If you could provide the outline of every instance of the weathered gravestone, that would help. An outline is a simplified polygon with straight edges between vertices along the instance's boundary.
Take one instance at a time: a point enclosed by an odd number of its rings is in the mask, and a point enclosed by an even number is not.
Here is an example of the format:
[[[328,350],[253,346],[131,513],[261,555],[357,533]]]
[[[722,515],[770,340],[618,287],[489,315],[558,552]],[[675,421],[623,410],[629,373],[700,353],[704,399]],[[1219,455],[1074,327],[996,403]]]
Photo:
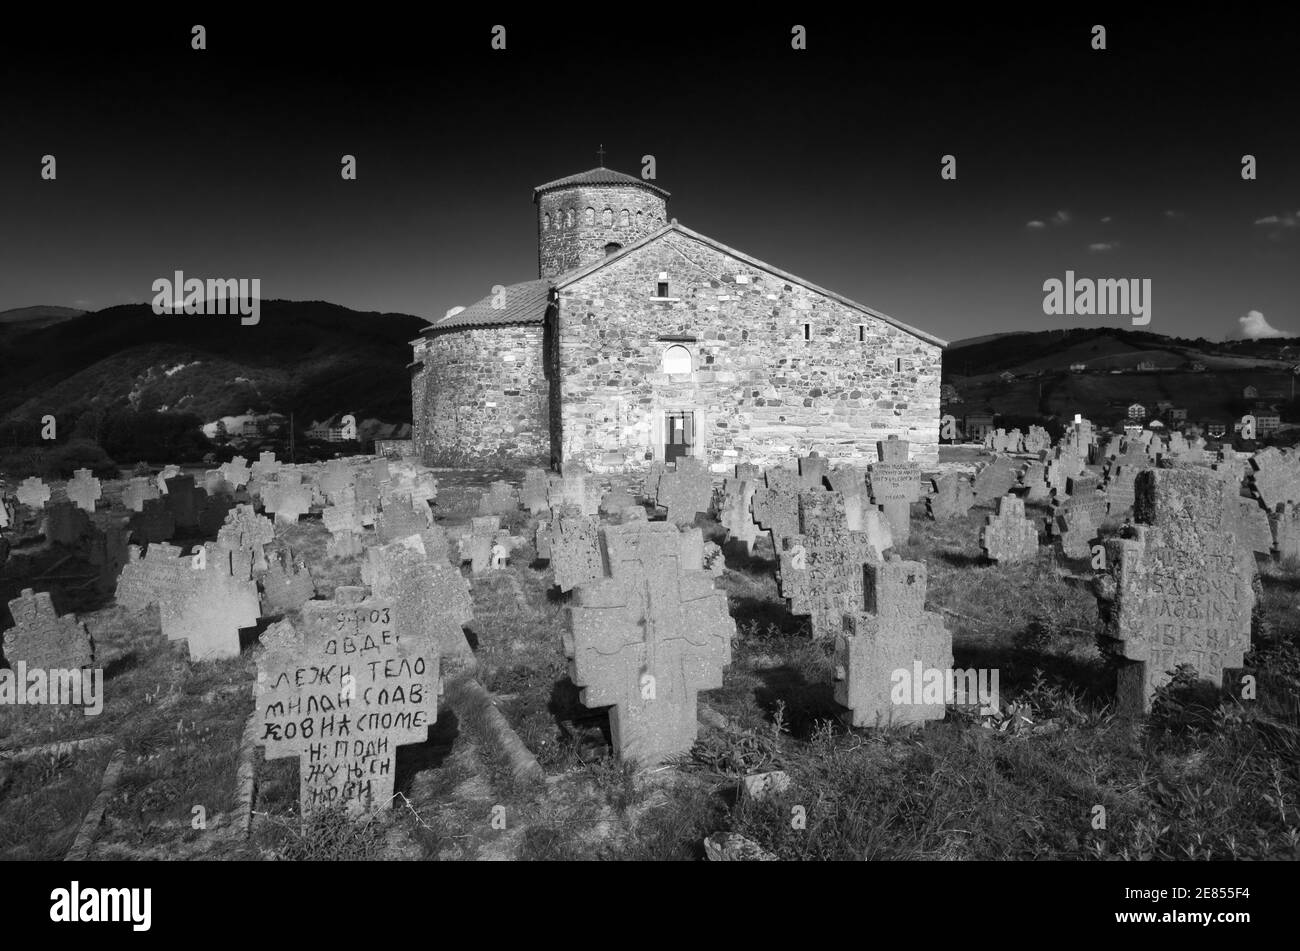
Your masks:
[[[492,547],[501,532],[499,515],[473,517],[471,521],[471,530],[466,541],[466,553],[471,564],[471,572],[476,575],[490,569]]]
[[[1246,551],[1267,555],[1271,554],[1274,541],[1273,530],[1267,513],[1255,499],[1230,495],[1230,487],[1225,493],[1225,503],[1227,507],[1223,526],[1234,535],[1238,542]]]
[[[999,500],[997,514],[988,516],[986,524],[981,530],[980,545],[989,560],[1000,563],[1009,563],[1031,559],[1035,556],[1038,546],[1037,528],[1025,517],[1023,500],[1009,494]]]
[[[198,524],[198,531],[206,537],[217,535],[224,524],[230,512],[234,510],[237,504],[233,497],[226,495],[217,495],[207,497],[200,510]]]
[[[153,499],[145,499],[142,504],[142,510],[131,517],[129,525],[134,540],[138,543],[152,544],[169,540],[175,533],[176,527],[174,519],[165,499],[160,497]]]
[[[605,569],[596,518],[573,514],[560,516],[552,521],[553,528],[548,542],[549,556],[556,586],[564,593],[577,586],[604,577]]]
[[[1300,559],[1300,504],[1289,502],[1280,503],[1273,517],[1273,527],[1275,538],[1275,545],[1279,559]]]
[[[508,482],[500,481],[495,481],[489,485],[489,491],[480,497],[479,511],[481,515],[506,515],[517,511],[519,507],[519,498],[517,490]]]
[[[166,490],[165,494],[167,507],[171,512],[177,529],[192,530],[198,527],[201,507],[207,500],[207,493],[196,487],[193,476],[179,475],[165,480]]]
[[[970,482],[965,475],[955,472],[948,472],[933,481],[933,493],[927,497],[927,510],[931,518],[938,521],[964,517],[974,503],[974,494]]]
[[[388,544],[425,530],[429,524],[423,514],[416,510],[412,501],[404,496],[389,498],[384,508],[376,517],[375,524],[376,533],[383,544]]]
[[[268,569],[265,546],[274,540],[274,527],[272,521],[264,516],[257,514],[252,505],[247,503],[238,505],[228,513],[224,523],[217,533],[217,547],[232,553],[231,574],[240,580],[245,580]]]
[[[163,591],[180,586],[180,574],[193,570],[190,559],[180,557],[180,548],[166,543],[155,543],[149,545],[142,558],[139,545],[131,545],[128,550],[128,558],[119,575],[115,595],[116,603],[128,611],[139,612],[159,603]]]
[[[95,586],[97,591],[103,594],[110,594],[114,591],[119,573],[128,561],[130,531],[125,525],[109,524],[102,527],[95,527],[90,543],[88,554],[88,562],[98,570]]]
[[[774,551],[778,553],[782,550],[783,540],[799,533],[799,491],[797,477],[790,470],[779,467],[768,469],[764,476],[765,484],[755,487],[751,508],[754,521],[762,529],[771,533]]]
[[[1281,451],[1274,447],[1269,447],[1257,452],[1250,461],[1253,487],[1257,496],[1268,510],[1275,510],[1280,503],[1300,501],[1300,454],[1292,450]]]
[[[842,495],[823,489],[799,493],[801,533],[784,539],[780,560],[779,584],[782,596],[789,600],[791,614],[809,616],[812,637],[835,637],[841,632],[843,615],[861,610],[863,602],[863,565],[880,563],[881,553],[867,532],[850,529]]]
[[[580,700],[588,707],[610,706],[610,725],[615,753],[623,760],[651,767],[671,756],[689,751],[697,736],[697,692],[721,686],[723,669],[730,661],[735,625],[728,612],[726,593],[715,589],[712,576],[702,569],[702,541],[699,531],[681,533],[668,523],[635,523],[603,528],[602,545],[610,576],[577,586],[570,612],[571,633],[563,641],[573,683],[581,688]]]
[[[1127,465],[1112,464],[1106,483],[1107,515],[1112,518],[1125,518],[1131,513],[1135,496],[1135,481],[1138,475],[1143,469]]]
[[[1051,440],[1049,433],[1041,427],[1032,424],[1023,438],[1022,445],[1025,452],[1038,454],[1050,450]]]
[[[160,498],[161,494],[151,480],[145,477],[132,477],[122,493],[122,502],[125,507],[137,513],[142,512],[146,500]]]
[[[615,486],[603,495],[599,508],[600,513],[606,516],[622,515],[626,509],[636,505],[634,497],[623,486]]]
[[[220,467],[222,478],[235,489],[246,486],[251,476],[251,471],[248,467],[246,458],[242,456],[236,456]]]
[[[53,502],[45,507],[45,514],[43,532],[49,542],[69,547],[75,547],[92,535],[92,526],[89,515],[85,511],[68,501]]]
[[[710,473],[703,463],[694,458],[682,457],[676,461],[674,470],[664,473],[659,482],[656,504],[667,509],[667,520],[677,526],[689,525],[694,521],[697,513],[707,513],[711,507],[713,492]]]
[[[33,476],[23,480],[16,492],[18,502],[30,508],[42,509],[51,497],[51,489],[38,477]]]
[[[979,469],[975,476],[972,487],[976,500],[983,504],[1006,495],[1019,481],[1018,467],[1006,457],[999,456]]]
[[[427,741],[428,728],[437,720],[440,675],[438,647],[431,637],[399,635],[396,604],[380,598],[364,599],[364,588],[339,587],[334,601],[308,601],[297,625],[282,620],[264,633],[258,657],[257,706],[266,758],[298,757],[300,765],[300,812],[305,818],[322,807],[340,806],[353,815],[388,807],[393,797],[395,747]]]
[[[276,524],[295,524],[301,516],[308,512],[312,503],[312,492],[310,487],[302,484],[300,472],[284,470],[279,473],[276,481],[264,485],[261,492],[261,497],[265,511],[274,515]]]
[[[24,589],[19,598],[7,602],[16,626],[3,633],[3,656],[12,667],[21,661],[32,670],[73,670],[92,665],[94,661],[94,644],[85,624],[72,615],[57,616],[49,592],[34,593],[32,589]]]
[[[1077,507],[1068,511],[1057,514],[1051,519],[1052,534],[1060,539],[1063,556],[1068,558],[1077,559],[1089,557],[1091,553],[1091,544],[1097,533],[1097,527],[1088,508],[1084,507]]]
[[[909,443],[891,435],[887,440],[876,442],[879,461],[871,465],[870,470],[872,501],[881,507],[890,525],[894,544],[905,544],[910,536],[910,506],[920,498],[920,465],[909,460]]]
[[[431,564],[424,556],[423,545],[395,544],[371,547],[367,551],[367,562],[363,569],[363,578],[378,599],[391,602],[395,607],[395,627],[400,638],[429,638],[437,645],[444,663],[452,659],[464,662],[473,656],[462,627],[473,619],[473,605],[469,580],[458,570],[442,565]]]
[[[194,556],[179,559],[187,568],[169,576],[172,583],[158,593],[162,631],[168,640],[186,640],[191,661],[237,658],[240,652],[239,629],[255,627],[260,616],[256,583],[231,576],[220,547],[210,542],[203,550],[202,565],[196,564]]]
[[[827,465],[827,459],[814,452],[807,456],[798,458],[799,485],[801,489],[819,489],[824,487]]]
[[[1189,663],[1203,679],[1222,687],[1225,669],[1239,668],[1250,643],[1254,561],[1224,525],[1228,483],[1215,473],[1192,469],[1147,470],[1137,479],[1134,537],[1107,541],[1108,572],[1098,577],[1099,606],[1105,627],[1102,648],[1118,662],[1116,706],[1123,713],[1136,714],[1148,711],[1157,688],[1168,682],[1174,668]]]
[[[1026,490],[1024,497],[1025,502],[1047,502],[1051,496],[1051,490],[1046,479],[1047,467],[1043,462],[1030,462],[1022,475],[1022,482]]]
[[[561,511],[567,506],[572,506],[585,515],[594,515],[598,513],[600,498],[600,494],[590,475],[582,471],[574,471],[552,478],[548,485],[548,507],[554,511]]]
[[[843,617],[843,633],[836,638],[835,701],[851,710],[846,718],[854,727],[916,724],[945,717],[945,691],[949,671],[953,668],[952,639],[939,614],[925,611],[927,572],[924,562],[902,561],[891,555],[883,563],[866,566],[865,603]],[[923,683],[933,684],[936,679],[941,683],[937,698],[912,688]]]
[[[729,541],[739,542],[747,555],[752,553],[753,544],[758,535],[758,527],[755,523],[751,510],[752,501],[759,482],[755,480],[744,480],[736,478],[727,478],[724,484],[719,516],[720,522],[727,531]]]
[[[521,495],[521,505],[531,514],[538,515],[548,510],[548,488],[549,474],[546,470],[539,468],[530,468],[525,470]]]
[[[101,481],[93,477],[91,470],[83,468],[75,470],[74,478],[66,484],[67,498],[79,508],[86,512],[94,513],[96,503],[102,496]]]
[[[273,452],[261,452],[257,461],[252,464],[250,475],[250,479],[266,480],[276,475],[279,471],[282,465],[277,459]]]

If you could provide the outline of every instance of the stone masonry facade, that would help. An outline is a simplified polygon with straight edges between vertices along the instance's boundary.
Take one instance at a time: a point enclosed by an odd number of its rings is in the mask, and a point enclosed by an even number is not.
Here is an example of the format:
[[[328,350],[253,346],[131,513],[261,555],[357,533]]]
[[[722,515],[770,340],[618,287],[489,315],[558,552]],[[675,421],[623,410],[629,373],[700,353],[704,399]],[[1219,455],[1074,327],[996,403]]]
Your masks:
[[[696,444],[693,453],[720,473],[741,460],[769,466],[812,451],[861,466],[876,460],[875,443],[893,434],[910,441],[915,461],[937,463],[941,347],[885,321],[674,230],[573,281],[561,281],[553,351],[557,366],[551,382],[552,424],[563,463],[605,472],[641,468],[662,456],[664,417],[678,411],[695,413]],[[665,373],[665,350],[682,346],[690,353],[690,373]],[[669,287],[665,298],[656,295],[665,272]]]
[[[588,185],[545,192],[538,196],[539,277],[553,277],[604,258],[611,243],[626,247],[667,223],[665,200],[657,193],[635,185]]]

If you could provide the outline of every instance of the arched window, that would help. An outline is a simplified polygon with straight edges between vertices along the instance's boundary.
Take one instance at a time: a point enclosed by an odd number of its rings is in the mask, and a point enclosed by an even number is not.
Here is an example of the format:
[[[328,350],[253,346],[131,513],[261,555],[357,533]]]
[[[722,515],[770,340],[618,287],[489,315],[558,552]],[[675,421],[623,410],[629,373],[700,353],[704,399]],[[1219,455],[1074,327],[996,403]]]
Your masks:
[[[606,256],[612,255],[622,249],[622,244],[615,242],[610,242],[605,245],[605,252]]]
[[[589,226],[594,225],[595,221],[595,212],[594,208],[590,206],[586,208],[585,215],[585,223]]]
[[[613,226],[614,216],[613,209],[606,207],[602,214],[602,220],[603,226],[607,228]]]
[[[637,228],[640,229],[642,226],[643,221],[643,217],[642,212],[638,210],[635,216],[635,223]]]
[[[572,227],[574,222],[574,212],[572,208],[568,208],[565,213],[565,227]]]
[[[625,228],[630,226],[630,214],[627,208],[621,210],[621,226]]]
[[[549,214],[545,214],[543,221],[543,231],[550,231],[551,219]]]
[[[671,374],[685,374],[693,371],[693,363],[691,353],[686,347],[679,345],[669,346],[664,352],[662,368],[664,373]]]

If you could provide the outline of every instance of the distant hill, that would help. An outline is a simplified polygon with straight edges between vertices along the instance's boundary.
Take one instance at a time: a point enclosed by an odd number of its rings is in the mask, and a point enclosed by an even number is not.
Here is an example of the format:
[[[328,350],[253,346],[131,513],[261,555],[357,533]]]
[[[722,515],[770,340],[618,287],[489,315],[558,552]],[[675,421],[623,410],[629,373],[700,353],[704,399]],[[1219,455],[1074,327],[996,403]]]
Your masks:
[[[955,387],[963,402],[947,409],[955,415],[987,409],[1010,416],[1068,416],[1078,412],[1100,422],[1116,418],[1121,407],[1138,401],[1153,413],[1156,402],[1167,401],[1187,410],[1190,421],[1229,419],[1246,410],[1245,387],[1254,385],[1261,401],[1282,405],[1293,400],[1293,367],[1300,363],[1300,337],[1216,342],[1113,328],[1083,328],[981,337],[950,344],[943,356],[943,381]],[[1001,379],[1004,373],[1012,373],[1012,380]],[[1140,364],[1155,368],[1138,370]]]
[[[0,321],[0,418],[35,418],[48,413],[78,415],[90,408],[191,412],[206,421],[248,410],[294,412],[304,419],[324,419],[343,412],[397,422],[410,421],[409,344],[429,322],[411,315],[354,311],[331,303],[264,300],[257,325],[242,326],[238,316],[155,315],[148,304],[128,305],[72,316],[32,329],[29,320]]]
[[[0,324],[29,330],[51,325],[81,316],[86,311],[60,306],[38,305],[0,311]]]

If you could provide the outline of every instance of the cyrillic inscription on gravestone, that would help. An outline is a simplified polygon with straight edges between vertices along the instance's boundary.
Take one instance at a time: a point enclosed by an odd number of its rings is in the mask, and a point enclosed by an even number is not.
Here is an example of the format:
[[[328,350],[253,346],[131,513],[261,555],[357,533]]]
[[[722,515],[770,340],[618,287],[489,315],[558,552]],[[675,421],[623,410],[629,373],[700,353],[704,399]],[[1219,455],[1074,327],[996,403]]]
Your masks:
[[[1171,670],[1189,663],[1203,679],[1222,687],[1225,669],[1239,668],[1250,645],[1254,560],[1224,525],[1229,486],[1219,474],[1195,469],[1146,470],[1137,478],[1135,512],[1136,538],[1107,541],[1108,572],[1098,577],[1099,606],[1105,626],[1104,649],[1120,662],[1117,679],[1117,709],[1131,714],[1149,711],[1156,689],[1169,681]]]
[[[581,701],[588,707],[612,706],[609,716],[614,749],[621,759],[649,767],[690,749],[697,735],[697,691],[721,686],[723,667],[730,662],[735,625],[728,612],[726,593],[715,589],[712,576],[702,569],[702,543],[699,531],[682,533],[668,523],[630,523],[602,528],[602,545],[611,576],[577,586],[570,612],[570,634],[564,638],[564,652],[570,659],[570,677],[581,689]],[[692,547],[689,557],[682,549]]]
[[[32,589],[24,589],[20,597],[7,603],[16,626],[3,633],[3,654],[11,667],[22,661],[32,670],[70,670],[90,666],[94,660],[94,644],[85,624],[72,615],[57,616],[49,592],[34,593]]]
[[[872,499],[874,503],[881,506],[890,525],[894,544],[905,544],[910,536],[910,504],[919,499],[920,483],[920,464],[908,460],[909,443],[891,435],[887,440],[877,442],[878,461],[870,466],[870,476]]]
[[[945,715],[945,696],[941,690],[937,699],[913,688],[941,677],[944,685],[953,666],[952,639],[939,614],[924,611],[927,577],[926,565],[922,562],[902,561],[891,555],[881,564],[866,566],[865,603],[857,610],[843,615],[843,633],[836,638],[835,701],[851,710],[847,718],[853,727],[903,725],[942,719]]]
[[[304,817],[323,807],[341,804],[352,815],[389,806],[393,796],[395,747],[425,741],[438,712],[439,657],[432,638],[400,635],[393,603],[379,598],[364,599],[364,589],[340,587],[334,601],[308,601],[296,627],[286,620],[272,626],[263,636],[258,658],[257,704],[267,759],[294,756],[300,761],[300,810]]]

